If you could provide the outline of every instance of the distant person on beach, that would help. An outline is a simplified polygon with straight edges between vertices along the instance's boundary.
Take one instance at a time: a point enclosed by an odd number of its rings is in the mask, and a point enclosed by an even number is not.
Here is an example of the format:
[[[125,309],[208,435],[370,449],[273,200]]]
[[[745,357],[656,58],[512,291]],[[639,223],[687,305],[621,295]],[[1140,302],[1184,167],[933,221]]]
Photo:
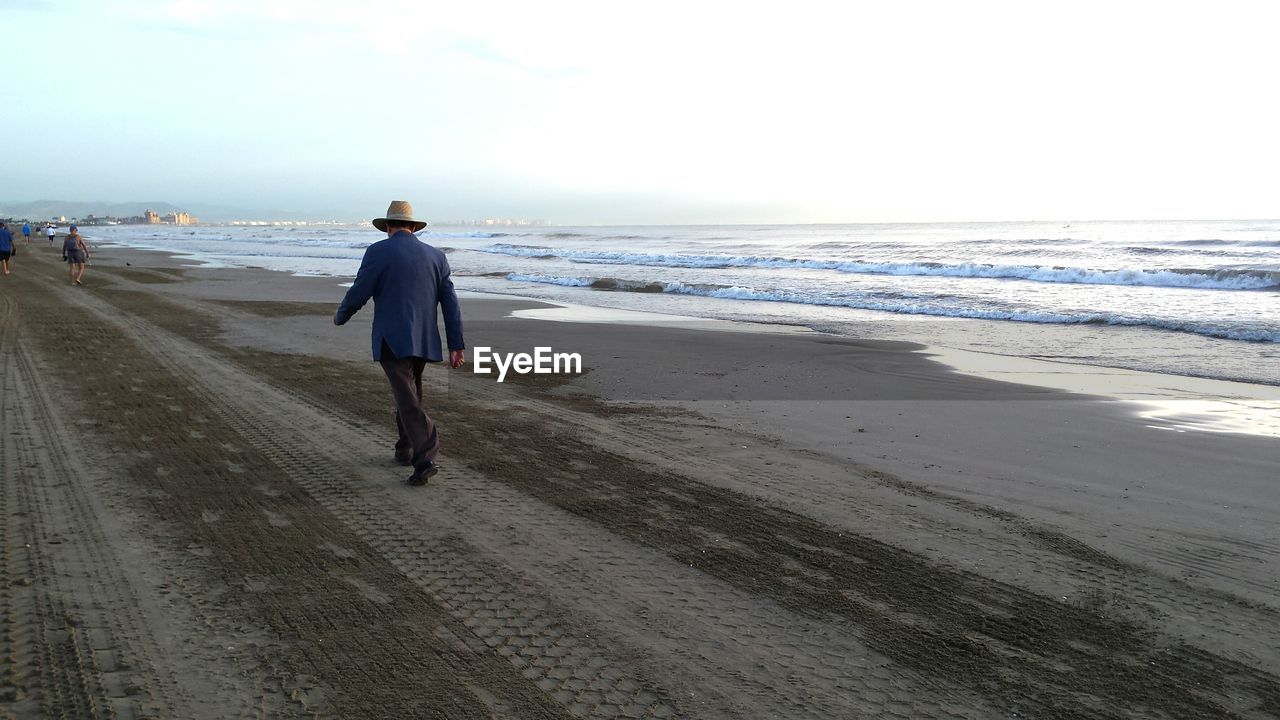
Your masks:
[[[22,233],[24,237],[24,242],[29,244],[30,240],[31,232],[31,227],[29,222],[24,221],[22,228]]]
[[[443,358],[437,321],[437,304],[443,309],[450,366],[458,369],[465,361],[461,310],[450,277],[450,267],[443,252],[420,241],[414,234],[428,224],[414,219],[412,206],[406,201],[392,201],[384,217],[372,220],[374,226],[388,237],[367,247],[356,277],[335,314],[334,325],[343,325],[372,298],[375,304],[372,331],[372,357],[380,363],[389,382],[396,407],[396,420],[399,437],[395,445],[395,460],[415,468],[406,481],[409,485],[420,486],[439,471],[434,461],[439,451],[438,428],[422,406],[422,374],[426,362],[440,362]]]
[[[85,271],[86,264],[89,257],[88,249],[78,231],[77,226],[71,225],[67,239],[64,242],[63,253],[69,267],[69,277],[73,285],[83,285],[82,281]]]
[[[46,225],[46,233],[50,243],[53,244],[56,233],[56,228],[53,224]]]
[[[0,267],[3,271],[3,275],[10,275],[10,259],[16,252],[13,236],[3,222],[0,222]]]

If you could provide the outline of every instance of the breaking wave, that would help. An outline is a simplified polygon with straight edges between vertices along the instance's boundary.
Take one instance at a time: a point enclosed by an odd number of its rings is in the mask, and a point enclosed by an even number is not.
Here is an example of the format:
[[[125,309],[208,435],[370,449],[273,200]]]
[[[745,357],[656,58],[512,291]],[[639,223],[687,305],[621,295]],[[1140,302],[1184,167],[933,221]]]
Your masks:
[[[1280,332],[1267,328],[1229,327],[1208,323],[1199,323],[1156,317],[1146,317],[1104,312],[1074,313],[1033,312],[995,308],[957,307],[906,296],[827,296],[808,293],[711,284],[661,283],[608,278],[553,276],[519,273],[509,273],[505,279],[513,281],[626,292],[663,293],[738,300],[775,302],[849,308],[909,314],[1054,324],[1100,324],[1130,326],[1143,326],[1233,340],[1280,343]]]
[[[1080,284],[1174,287],[1220,290],[1256,290],[1280,288],[1280,270],[1179,268],[1173,269],[1099,269],[971,263],[907,262],[869,262],[760,256],[665,254],[612,251],[575,250],[498,243],[478,250],[482,252],[528,258],[547,259],[559,258],[582,264],[622,265],[713,269],[718,268],[784,268],[825,270],[856,274],[962,277],[997,279],[1019,279],[1038,282]]]

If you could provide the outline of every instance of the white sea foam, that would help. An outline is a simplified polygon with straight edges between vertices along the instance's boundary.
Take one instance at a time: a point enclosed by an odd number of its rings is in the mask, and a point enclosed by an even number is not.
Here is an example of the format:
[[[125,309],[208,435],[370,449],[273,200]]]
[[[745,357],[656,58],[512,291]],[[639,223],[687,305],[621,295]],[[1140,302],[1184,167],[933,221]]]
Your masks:
[[[506,276],[507,280],[519,282],[527,282],[547,284],[575,287],[588,287],[594,282],[590,279],[566,277],[535,275],[515,273],[511,273]]]
[[[449,232],[430,230],[424,230],[417,233],[418,237],[423,239],[444,238],[465,238],[488,239],[498,237],[504,237],[508,233],[499,233],[479,231],[465,232]]]
[[[836,297],[780,290],[763,290],[739,286],[693,285],[682,283],[651,283],[604,278],[587,278],[513,273],[506,278],[513,281],[546,284],[570,287],[594,287],[622,291],[639,291],[659,285],[664,293],[736,300],[774,302],[872,310],[905,314],[1025,322],[1045,324],[1097,324],[1150,327],[1204,335],[1209,337],[1256,342],[1280,343],[1280,331],[1267,327],[1191,322],[1167,317],[1130,315],[1109,312],[1065,313],[956,306],[947,305],[940,301],[911,302],[901,299],[849,296]]]
[[[1014,279],[1056,283],[1121,285],[1234,290],[1254,290],[1280,287],[1280,271],[1245,269],[1099,269],[967,263],[947,264],[935,262],[867,262],[755,256],[661,254],[615,251],[563,250],[534,246],[495,244],[479,251],[521,257],[559,257],[576,263],[691,268],[789,268],[838,271],[843,273]]]

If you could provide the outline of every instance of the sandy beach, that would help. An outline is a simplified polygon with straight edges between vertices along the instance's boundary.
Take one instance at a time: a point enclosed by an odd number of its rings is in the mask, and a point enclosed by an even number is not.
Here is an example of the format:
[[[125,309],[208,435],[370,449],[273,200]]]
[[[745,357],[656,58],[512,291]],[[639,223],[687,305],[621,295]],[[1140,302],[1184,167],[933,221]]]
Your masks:
[[[426,488],[407,488],[391,454],[395,428],[385,377],[369,357],[370,306],[342,329],[330,322],[343,290],[333,278],[297,277],[255,269],[196,269],[163,254],[103,246],[95,251],[83,287],[71,287],[55,247],[33,241],[0,284],[0,368],[4,433],[0,448],[0,717],[27,718],[1273,718],[1280,717],[1280,454],[1275,436],[1194,430],[1140,415],[1131,402],[956,372],[919,345],[765,327],[557,309],[531,300],[464,295],[467,344],[523,353],[540,346],[582,354],[583,374],[493,377],[429,366],[425,393],[441,429],[443,470]]]

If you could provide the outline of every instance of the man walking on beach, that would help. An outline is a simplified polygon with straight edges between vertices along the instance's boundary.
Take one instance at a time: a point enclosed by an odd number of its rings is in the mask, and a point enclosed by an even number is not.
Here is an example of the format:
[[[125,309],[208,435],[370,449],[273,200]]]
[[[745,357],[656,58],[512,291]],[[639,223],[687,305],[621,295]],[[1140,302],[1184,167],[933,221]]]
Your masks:
[[[421,377],[425,363],[443,360],[437,320],[437,304],[443,310],[450,366],[459,369],[465,358],[461,312],[451,279],[449,265],[443,252],[420,241],[414,234],[428,224],[413,218],[413,209],[408,201],[392,201],[385,217],[372,220],[374,226],[389,237],[367,247],[357,277],[334,315],[334,325],[343,325],[372,298],[375,305],[372,332],[373,359],[380,363],[389,382],[396,405],[396,418],[399,437],[395,447],[395,459],[414,468],[406,483],[421,486],[439,470],[434,461],[439,451],[438,428],[422,407]]]
[[[28,245],[30,241],[31,227],[28,221],[24,221],[22,228],[22,233],[24,237],[24,242]]]
[[[3,222],[0,222],[0,267],[5,275],[10,275],[10,260],[13,254],[16,254],[16,248],[13,237]]]
[[[54,241],[56,233],[56,229],[54,225],[48,224],[46,227],[46,233],[51,245]]]

